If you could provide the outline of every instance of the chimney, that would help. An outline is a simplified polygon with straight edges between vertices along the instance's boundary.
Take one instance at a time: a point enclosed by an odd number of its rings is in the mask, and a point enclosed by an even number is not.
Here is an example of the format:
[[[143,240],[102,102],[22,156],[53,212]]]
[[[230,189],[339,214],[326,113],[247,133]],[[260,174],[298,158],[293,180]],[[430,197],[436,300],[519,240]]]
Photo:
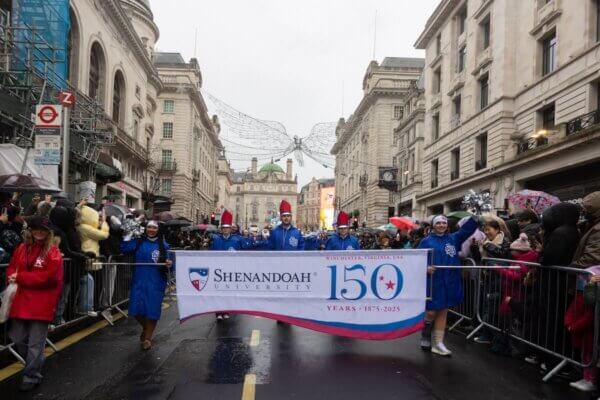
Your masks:
[[[253,175],[257,174],[257,158],[255,157],[253,157],[251,161],[251,167],[252,173]]]
[[[286,179],[291,181],[292,179],[292,159],[289,159],[288,157],[287,162],[286,175]]]

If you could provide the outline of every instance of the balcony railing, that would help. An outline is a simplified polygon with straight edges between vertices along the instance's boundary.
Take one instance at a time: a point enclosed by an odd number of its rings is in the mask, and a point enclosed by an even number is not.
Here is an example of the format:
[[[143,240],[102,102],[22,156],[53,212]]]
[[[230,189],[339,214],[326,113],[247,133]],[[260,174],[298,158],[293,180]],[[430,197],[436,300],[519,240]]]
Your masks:
[[[566,129],[566,134],[567,136],[575,134],[600,124],[600,109],[588,113],[567,122]]]
[[[540,147],[544,146],[548,144],[548,139],[545,137],[532,137],[518,144],[517,153],[522,154]]]
[[[175,172],[177,169],[177,165],[176,161],[172,160],[170,161],[163,161],[159,163],[158,168],[160,172]]]
[[[117,142],[125,145],[132,153],[136,155],[142,160],[146,160],[148,154],[146,148],[135,139],[126,133],[124,130],[117,126],[115,126],[115,135]]]

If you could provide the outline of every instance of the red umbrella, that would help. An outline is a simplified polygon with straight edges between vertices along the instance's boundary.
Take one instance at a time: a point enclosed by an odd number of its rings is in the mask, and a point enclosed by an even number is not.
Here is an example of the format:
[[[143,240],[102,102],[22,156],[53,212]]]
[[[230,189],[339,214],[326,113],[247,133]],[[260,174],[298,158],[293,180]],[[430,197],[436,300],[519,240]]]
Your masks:
[[[416,228],[417,226],[412,220],[406,217],[390,217],[388,221],[400,230],[410,230]]]

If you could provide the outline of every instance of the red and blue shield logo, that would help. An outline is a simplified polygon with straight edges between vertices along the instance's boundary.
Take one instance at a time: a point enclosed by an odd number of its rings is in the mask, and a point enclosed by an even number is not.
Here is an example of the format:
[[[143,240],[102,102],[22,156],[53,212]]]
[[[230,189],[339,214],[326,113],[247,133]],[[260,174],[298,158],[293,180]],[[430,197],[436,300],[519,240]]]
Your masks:
[[[205,288],[208,281],[209,273],[209,268],[189,268],[189,277],[190,281],[195,289],[199,292]]]

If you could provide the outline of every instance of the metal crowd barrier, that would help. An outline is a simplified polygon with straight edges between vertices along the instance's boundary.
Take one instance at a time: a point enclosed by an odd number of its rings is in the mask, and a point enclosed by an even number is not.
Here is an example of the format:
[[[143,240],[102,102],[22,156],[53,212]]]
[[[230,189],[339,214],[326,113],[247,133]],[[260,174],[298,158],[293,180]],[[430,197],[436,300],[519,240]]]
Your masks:
[[[502,259],[484,258],[481,264],[485,266],[520,266],[518,270],[480,270],[479,286],[476,298],[478,327],[466,337],[470,338],[485,329],[497,336],[502,335],[517,346],[521,344],[537,351],[542,359],[559,358],[560,362],[543,377],[543,382],[547,381],[569,363],[581,367],[593,366],[598,357],[599,312],[598,291],[596,287],[591,288],[596,293],[594,305],[586,305],[583,301],[583,286],[592,274],[587,271],[568,267],[550,266]],[[589,320],[590,325],[585,333],[588,340],[575,347],[572,343],[572,336],[565,326],[564,322],[567,311],[574,320]],[[577,296],[579,303],[573,303]]]
[[[133,257],[125,256],[112,256],[107,258],[99,257],[95,259],[81,260],[64,259],[63,270],[63,289],[57,305],[55,320],[51,325],[50,331],[58,330],[92,317],[101,316],[113,325],[112,311],[115,310],[126,317],[127,315],[121,307],[129,300],[129,293],[134,269]],[[8,334],[8,323],[0,324],[0,352],[7,350],[20,362],[24,364],[24,360],[14,349]],[[0,269],[0,287],[6,282],[5,272],[7,265],[1,264]],[[60,351],[51,340],[47,338],[47,344],[56,352]]]
[[[462,271],[463,281],[464,301],[460,304],[449,309],[449,313],[455,315],[458,319],[448,328],[449,332],[453,330],[465,321],[472,322],[477,319],[477,291],[479,287],[479,275],[481,271],[477,269],[466,269]],[[476,265],[475,261],[471,258],[465,258],[460,260],[463,266],[475,267]]]

